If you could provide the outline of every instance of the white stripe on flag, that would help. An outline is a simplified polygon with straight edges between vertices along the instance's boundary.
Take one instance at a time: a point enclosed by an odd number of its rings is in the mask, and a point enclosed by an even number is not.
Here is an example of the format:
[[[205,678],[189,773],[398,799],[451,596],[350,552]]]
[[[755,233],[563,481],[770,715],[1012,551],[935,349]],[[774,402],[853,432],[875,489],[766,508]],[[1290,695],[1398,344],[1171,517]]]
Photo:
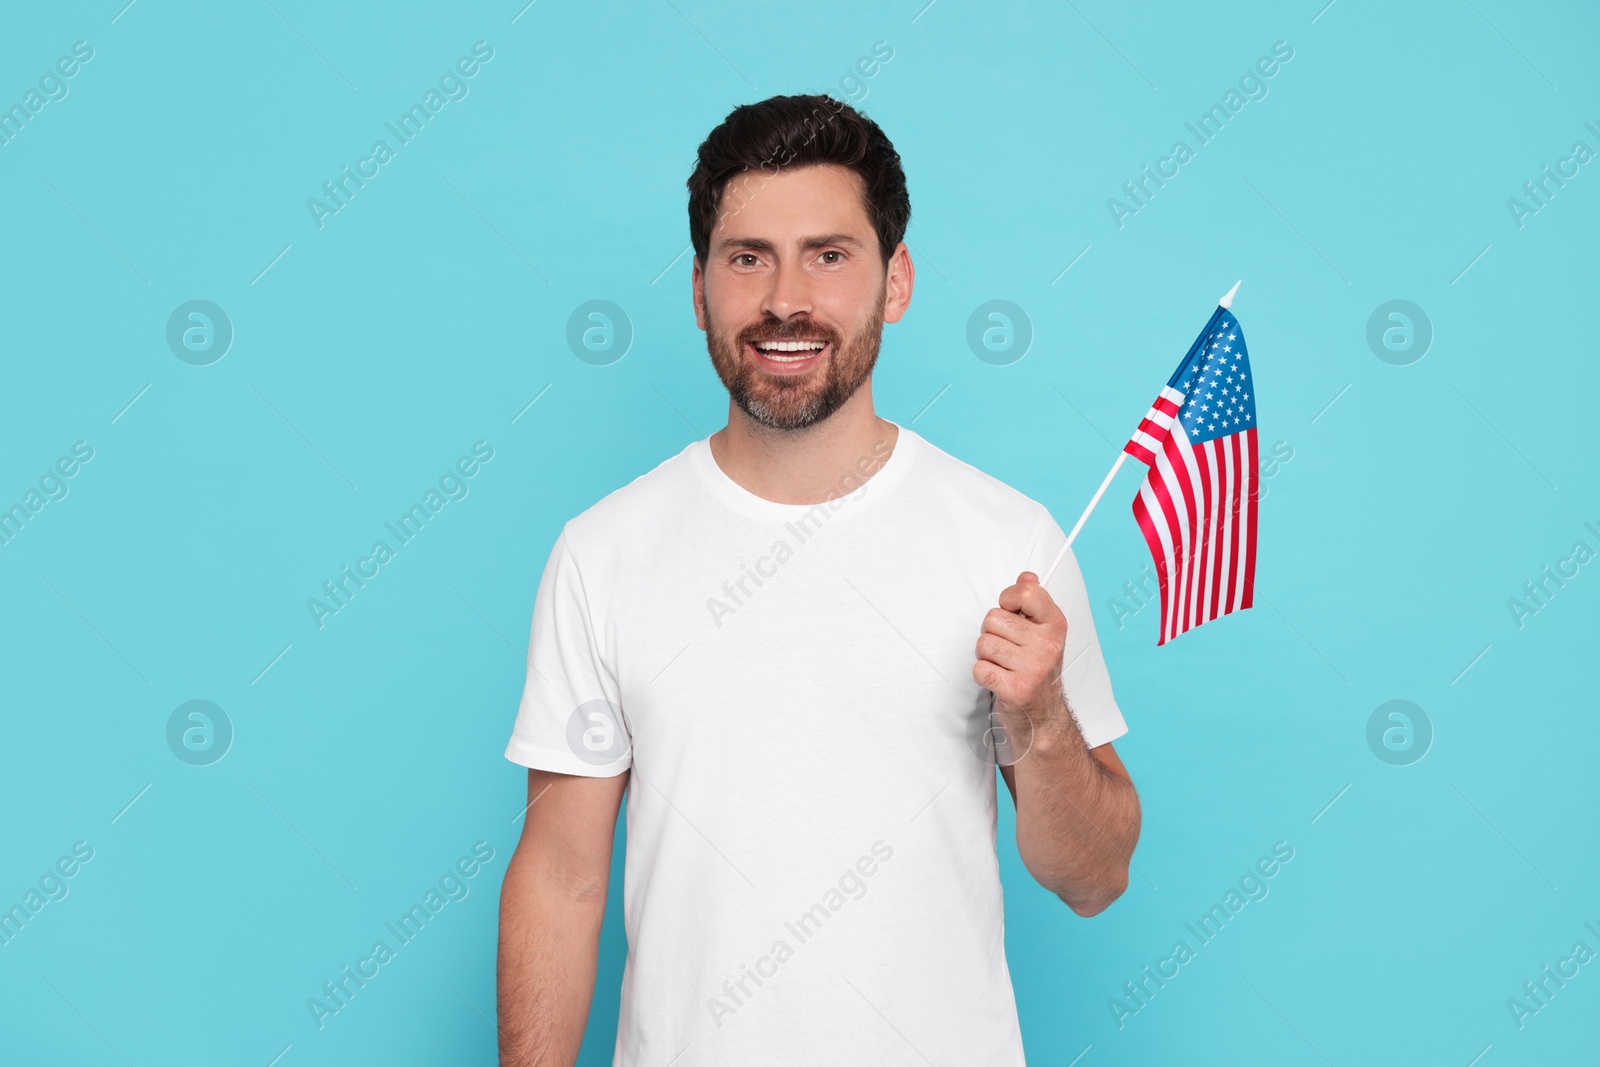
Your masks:
[[[1141,430],[1135,429],[1131,439],[1144,447],[1154,454],[1160,452],[1162,448],[1161,444],[1155,439]]]

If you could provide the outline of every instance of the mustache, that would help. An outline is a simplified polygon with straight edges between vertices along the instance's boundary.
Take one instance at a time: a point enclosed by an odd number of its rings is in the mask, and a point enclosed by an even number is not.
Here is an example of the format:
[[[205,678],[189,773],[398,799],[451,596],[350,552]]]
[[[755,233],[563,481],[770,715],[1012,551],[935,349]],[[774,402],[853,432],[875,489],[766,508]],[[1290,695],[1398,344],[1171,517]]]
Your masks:
[[[787,341],[819,339],[831,343],[837,348],[838,337],[834,331],[816,323],[807,320],[798,323],[792,322],[781,324],[752,327],[740,332],[739,338],[741,342],[755,343],[761,341]]]

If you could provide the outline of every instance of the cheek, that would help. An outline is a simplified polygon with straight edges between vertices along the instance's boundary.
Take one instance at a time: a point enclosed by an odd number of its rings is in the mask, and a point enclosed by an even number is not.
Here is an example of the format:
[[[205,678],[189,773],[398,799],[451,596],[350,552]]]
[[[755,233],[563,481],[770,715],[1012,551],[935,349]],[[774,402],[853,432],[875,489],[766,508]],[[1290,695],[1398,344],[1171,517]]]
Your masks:
[[[716,304],[709,314],[709,321],[712,332],[730,348],[739,348],[739,335],[745,325],[745,320],[731,313],[726,302]]]
[[[853,301],[847,309],[841,309],[825,312],[828,322],[833,323],[843,337],[860,344],[865,344],[868,338],[883,328],[883,318],[878,312],[877,301]]]
[[[818,311],[832,322],[848,326],[852,333],[858,334],[881,323],[883,307],[887,294],[886,286],[877,277],[858,276],[837,279],[831,285],[820,287],[818,295]]]
[[[702,301],[708,323],[724,336],[734,336],[748,324],[759,320],[761,316],[761,291],[747,279],[732,275],[724,275],[708,281],[703,291]]]

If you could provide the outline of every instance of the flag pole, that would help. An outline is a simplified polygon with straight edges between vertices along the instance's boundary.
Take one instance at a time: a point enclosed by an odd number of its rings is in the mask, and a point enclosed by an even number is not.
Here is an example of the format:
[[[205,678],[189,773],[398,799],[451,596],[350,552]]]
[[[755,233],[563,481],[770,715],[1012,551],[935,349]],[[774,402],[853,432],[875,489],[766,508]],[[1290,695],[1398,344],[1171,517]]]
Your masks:
[[[1040,582],[1041,585],[1046,585],[1090,515],[1109,486],[1127,457],[1127,453],[1122,451],[1095,493],[1088,505],[1069,534],[1064,544]]]
[[[1129,453],[1120,452],[1117,459],[1068,535],[1064,544],[1040,581],[1040,585],[1047,585],[1054,572],[1062,561],[1076,537],[1099,502],[1123,464]],[[1225,309],[1231,308],[1232,301],[1242,283],[1242,278],[1218,301],[1218,306]]]

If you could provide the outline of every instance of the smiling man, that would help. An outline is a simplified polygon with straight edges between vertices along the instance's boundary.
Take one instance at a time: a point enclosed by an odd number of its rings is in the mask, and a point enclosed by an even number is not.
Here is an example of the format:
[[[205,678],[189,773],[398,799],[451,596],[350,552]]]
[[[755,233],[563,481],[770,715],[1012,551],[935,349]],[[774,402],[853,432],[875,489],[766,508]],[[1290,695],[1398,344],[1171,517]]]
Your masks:
[[[996,853],[997,765],[1016,806],[1017,849],[1031,875],[1081,917],[1097,914],[1123,892],[1141,818],[1135,787],[1109,742],[1126,732],[1096,637],[1081,573],[1069,552],[1045,588],[1025,565],[1053,559],[1066,538],[1045,507],[874,412],[870,383],[884,324],[899,322],[911,302],[915,269],[903,238],[911,210],[899,156],[876,123],[828,96],[778,97],[736,109],[704,141],[688,184],[694,312],[730,401],[728,422],[567,522],[552,549],[535,597],[526,682],[506,757],[530,770],[525,826],[502,887],[498,1012],[503,1064],[574,1064],[589,1013],[618,812],[628,792],[623,911],[628,944],[613,1067],[946,1063],[972,1067],[1025,1062],[1004,942],[1002,894]]]

